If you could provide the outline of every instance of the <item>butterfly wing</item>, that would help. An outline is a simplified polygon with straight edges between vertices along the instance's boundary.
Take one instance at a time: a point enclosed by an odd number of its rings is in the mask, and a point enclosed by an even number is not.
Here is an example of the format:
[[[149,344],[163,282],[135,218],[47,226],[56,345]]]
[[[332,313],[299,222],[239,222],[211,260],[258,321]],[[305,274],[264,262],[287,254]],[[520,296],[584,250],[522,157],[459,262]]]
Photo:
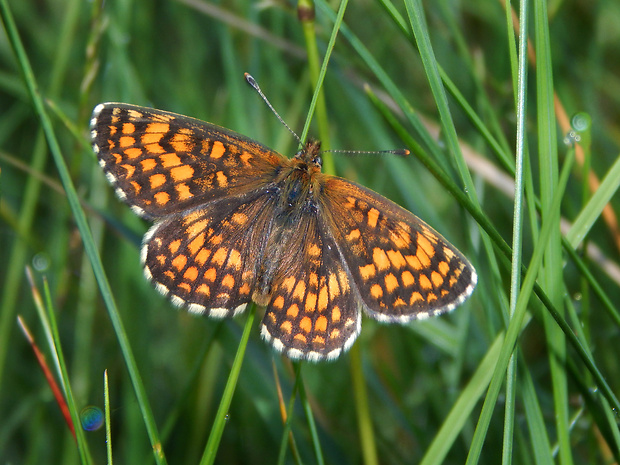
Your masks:
[[[325,182],[321,210],[360,296],[369,315],[381,321],[395,321],[404,322],[450,311],[463,302],[473,292],[477,279],[475,269],[459,251],[429,226],[408,211],[374,192],[352,182],[336,177],[329,177]]]
[[[185,306],[192,312],[220,318],[234,315],[244,310],[250,300],[255,287],[260,259],[264,254],[265,242],[264,238],[269,236],[272,225],[273,209],[273,198],[262,192],[255,192],[244,197],[224,198],[182,213],[171,215],[156,223],[145,235],[141,253],[145,274],[158,290],[178,306]]]
[[[268,303],[261,327],[261,334],[274,348],[292,358],[314,361],[335,359],[352,345],[361,328],[361,310],[345,267],[333,238],[324,228],[324,224],[315,213],[302,216],[293,233],[286,238],[281,245],[288,252],[275,273]]]
[[[224,128],[174,113],[121,103],[103,103],[94,109],[91,121],[91,135],[93,147],[108,179],[114,186],[119,197],[131,206],[135,213],[148,219],[155,219],[199,205],[226,196],[232,196],[257,189],[271,182],[275,174],[275,169],[285,158],[261,144]]]

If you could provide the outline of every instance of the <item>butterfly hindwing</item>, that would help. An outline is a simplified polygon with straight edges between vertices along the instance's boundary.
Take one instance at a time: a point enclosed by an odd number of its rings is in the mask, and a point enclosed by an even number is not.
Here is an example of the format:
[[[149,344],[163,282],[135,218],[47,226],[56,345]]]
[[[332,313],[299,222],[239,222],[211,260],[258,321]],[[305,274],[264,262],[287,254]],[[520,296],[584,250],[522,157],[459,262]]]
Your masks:
[[[332,237],[322,227],[322,222],[315,215],[307,215],[298,223],[293,234],[282,245],[295,259],[282,264],[276,272],[260,333],[278,350],[295,359],[303,358],[314,361],[325,359],[334,359],[351,346],[361,329],[361,309],[353,289],[348,275]]]

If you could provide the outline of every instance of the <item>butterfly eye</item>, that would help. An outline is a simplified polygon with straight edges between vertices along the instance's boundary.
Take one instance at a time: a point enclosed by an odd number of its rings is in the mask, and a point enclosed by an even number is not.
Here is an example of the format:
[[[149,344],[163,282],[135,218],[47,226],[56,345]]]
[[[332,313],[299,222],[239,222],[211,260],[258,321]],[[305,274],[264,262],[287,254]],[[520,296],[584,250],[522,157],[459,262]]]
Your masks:
[[[319,168],[322,167],[322,157],[320,156],[316,156],[312,161],[312,163],[317,165]]]

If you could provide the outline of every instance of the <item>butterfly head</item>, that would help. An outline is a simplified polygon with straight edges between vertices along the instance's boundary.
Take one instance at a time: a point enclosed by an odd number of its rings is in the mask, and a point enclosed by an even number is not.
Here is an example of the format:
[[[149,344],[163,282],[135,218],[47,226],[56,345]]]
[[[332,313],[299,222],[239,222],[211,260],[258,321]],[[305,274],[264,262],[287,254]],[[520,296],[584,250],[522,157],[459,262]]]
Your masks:
[[[317,171],[320,172],[322,167],[321,149],[320,151],[321,142],[312,138],[311,140],[307,141],[303,149],[297,152],[294,158],[297,162],[297,169],[304,170],[312,174]]]

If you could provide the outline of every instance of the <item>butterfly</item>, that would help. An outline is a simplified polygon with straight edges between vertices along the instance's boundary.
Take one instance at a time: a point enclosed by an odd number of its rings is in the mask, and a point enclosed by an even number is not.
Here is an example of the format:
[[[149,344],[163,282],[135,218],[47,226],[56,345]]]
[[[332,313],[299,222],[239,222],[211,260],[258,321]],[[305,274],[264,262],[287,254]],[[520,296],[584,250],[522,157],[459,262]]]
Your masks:
[[[90,124],[93,149],[106,176],[118,195],[136,214],[154,223],[144,237],[140,254],[146,277],[176,305],[187,308],[191,312],[217,318],[236,316],[252,301],[266,308],[261,324],[261,336],[277,350],[292,358],[312,361],[333,360],[352,346],[361,329],[362,310],[377,321],[403,323],[450,311],[470,297],[477,280],[476,272],[464,255],[423,221],[393,202],[352,181],[322,173],[320,143],[312,140],[290,159],[249,138],[213,124],[165,111],[120,103],[105,103],[95,106]]]

